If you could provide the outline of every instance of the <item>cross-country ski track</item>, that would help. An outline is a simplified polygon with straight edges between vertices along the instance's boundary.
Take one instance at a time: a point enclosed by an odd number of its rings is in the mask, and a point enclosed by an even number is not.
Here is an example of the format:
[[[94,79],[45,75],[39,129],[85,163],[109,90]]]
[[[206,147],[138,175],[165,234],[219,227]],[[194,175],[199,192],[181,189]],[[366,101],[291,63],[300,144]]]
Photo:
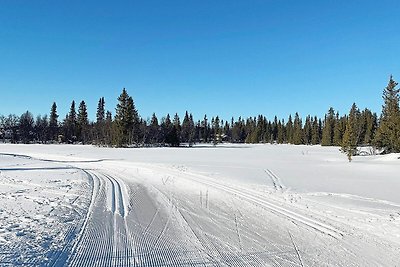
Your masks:
[[[347,213],[361,215],[361,211],[353,212],[338,206],[319,203],[310,195],[293,192],[272,165],[258,170],[271,184],[261,188],[252,185],[219,178],[213,173],[201,172],[179,165],[156,163],[133,162],[116,159],[99,160],[46,156],[10,154],[1,157],[14,159],[20,157],[23,162],[16,167],[11,164],[0,168],[9,185],[12,173],[30,174],[39,173],[41,168],[45,172],[71,172],[84,178],[79,192],[69,191],[74,197],[71,213],[76,214],[57,239],[60,244],[57,248],[49,247],[44,259],[35,259],[33,255],[29,261],[13,261],[7,249],[0,258],[0,265],[77,266],[257,266],[385,266],[389,262],[396,266],[400,254],[399,248],[372,231],[368,232],[343,215]],[[335,216],[325,213],[324,208],[340,213]],[[73,203],[80,203],[79,210]],[[62,224],[53,224],[62,229]]]

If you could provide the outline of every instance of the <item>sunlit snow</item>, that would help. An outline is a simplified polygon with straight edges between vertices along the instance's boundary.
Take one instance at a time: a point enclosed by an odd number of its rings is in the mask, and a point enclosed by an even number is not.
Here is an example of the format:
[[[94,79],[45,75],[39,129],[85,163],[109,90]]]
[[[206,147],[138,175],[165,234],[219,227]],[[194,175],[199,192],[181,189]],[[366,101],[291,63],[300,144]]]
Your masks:
[[[400,266],[400,154],[356,157],[350,164],[337,147],[274,145],[236,145],[200,146],[192,148],[148,148],[122,149],[72,145],[20,145],[0,144],[0,266],[261,266]]]

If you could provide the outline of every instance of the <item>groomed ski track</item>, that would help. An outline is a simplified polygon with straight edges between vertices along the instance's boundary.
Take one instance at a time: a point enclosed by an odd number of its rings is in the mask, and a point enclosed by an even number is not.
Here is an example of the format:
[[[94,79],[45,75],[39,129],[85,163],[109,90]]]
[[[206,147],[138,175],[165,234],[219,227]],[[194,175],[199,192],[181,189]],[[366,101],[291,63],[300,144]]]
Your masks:
[[[359,232],[341,220],[326,217],[318,210],[306,208],[286,200],[296,196],[284,185],[278,173],[269,168],[261,169],[273,185],[266,191],[258,190],[246,184],[234,183],[179,166],[159,164],[127,162],[120,160],[95,160],[69,161],[29,157],[28,160],[50,162],[59,166],[52,169],[65,170],[75,170],[84,174],[87,179],[87,201],[87,205],[74,224],[65,233],[65,244],[63,250],[48,253],[49,263],[42,266],[156,266],[306,266],[381,266],[383,261],[396,263],[395,250],[383,243],[372,233]],[[33,259],[29,262],[41,264]]]
[[[301,266],[297,259],[296,251],[289,246],[288,249],[277,248],[272,250],[244,251],[220,240],[218,234],[210,232],[214,224],[222,223],[211,219],[203,222],[202,216],[207,216],[182,205],[185,201],[180,200],[170,191],[161,191],[158,184],[151,185],[147,188],[142,183],[144,178],[139,175],[128,180],[110,169],[106,170],[86,169],[86,173],[93,186],[92,195],[92,202],[88,209],[87,217],[77,240],[66,263],[67,266],[81,267],[86,266]],[[232,229],[228,226],[217,225],[230,233],[251,239],[255,233],[251,233],[251,229],[238,229],[236,220],[236,229]],[[218,188],[216,184],[208,185]],[[224,192],[228,188],[221,188]]]

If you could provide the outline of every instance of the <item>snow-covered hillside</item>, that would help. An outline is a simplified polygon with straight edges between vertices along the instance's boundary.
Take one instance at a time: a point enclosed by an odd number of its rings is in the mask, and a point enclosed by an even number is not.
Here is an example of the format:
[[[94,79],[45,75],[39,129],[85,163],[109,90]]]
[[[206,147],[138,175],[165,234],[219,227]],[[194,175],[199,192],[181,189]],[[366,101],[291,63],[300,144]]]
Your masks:
[[[275,145],[223,145],[215,147],[118,149],[65,145],[2,145],[0,152],[0,266],[27,265],[58,266],[395,266],[400,264],[400,155],[356,157],[350,164],[337,147]]]

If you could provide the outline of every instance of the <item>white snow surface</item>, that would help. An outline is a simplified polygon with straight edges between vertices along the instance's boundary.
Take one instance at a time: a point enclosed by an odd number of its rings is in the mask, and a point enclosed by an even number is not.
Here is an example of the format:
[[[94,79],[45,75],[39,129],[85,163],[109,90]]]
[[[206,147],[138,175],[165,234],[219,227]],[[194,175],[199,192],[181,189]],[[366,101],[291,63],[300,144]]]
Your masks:
[[[225,144],[214,147],[205,145],[188,148],[105,148],[77,145],[22,145],[0,144],[0,266],[400,266],[400,154],[355,157],[350,164],[337,147],[274,145],[245,145]]]

